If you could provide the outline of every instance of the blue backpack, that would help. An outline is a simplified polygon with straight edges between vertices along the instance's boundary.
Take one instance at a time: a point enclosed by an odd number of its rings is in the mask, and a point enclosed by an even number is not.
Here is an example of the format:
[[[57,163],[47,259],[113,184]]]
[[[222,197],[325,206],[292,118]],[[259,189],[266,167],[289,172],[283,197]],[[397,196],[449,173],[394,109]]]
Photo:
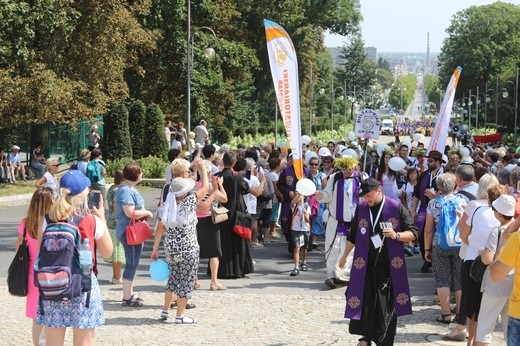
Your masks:
[[[101,169],[101,165],[98,160],[90,160],[87,165],[86,170],[86,175],[90,180],[92,184],[99,182],[103,178]]]
[[[460,210],[461,206],[457,199],[446,200],[441,197],[436,197],[435,201],[441,205],[441,209],[437,226],[435,231],[439,238],[438,246],[441,248],[446,250],[459,249],[461,245],[462,241],[460,237],[460,232],[458,228],[459,217],[456,215],[456,210]]]
[[[34,272],[34,278],[35,284],[39,289],[39,301],[43,311],[42,300],[59,301],[68,301],[80,296],[83,293],[87,293],[86,307],[89,307],[90,294],[92,283],[90,272],[88,274],[84,274],[80,265],[79,253],[79,249],[81,241],[81,235],[78,227],[68,222],[57,222],[48,224],[43,234],[41,243],[40,250]]]

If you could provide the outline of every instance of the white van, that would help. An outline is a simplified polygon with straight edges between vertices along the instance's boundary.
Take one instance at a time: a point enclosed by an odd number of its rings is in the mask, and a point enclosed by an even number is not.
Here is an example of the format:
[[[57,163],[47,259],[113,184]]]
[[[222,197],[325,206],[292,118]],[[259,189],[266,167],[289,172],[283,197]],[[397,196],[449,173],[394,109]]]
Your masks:
[[[392,135],[393,133],[393,120],[391,119],[384,119],[381,121],[380,134],[383,135]]]

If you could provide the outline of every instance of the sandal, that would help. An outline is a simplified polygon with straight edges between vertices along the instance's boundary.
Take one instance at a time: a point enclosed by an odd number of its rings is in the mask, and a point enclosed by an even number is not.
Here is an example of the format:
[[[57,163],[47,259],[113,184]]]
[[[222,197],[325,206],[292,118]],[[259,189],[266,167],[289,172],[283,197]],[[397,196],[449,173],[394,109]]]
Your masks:
[[[163,320],[167,320],[169,317],[169,312],[164,310],[162,310],[160,315],[160,319]]]
[[[451,314],[444,314],[437,316],[436,321],[445,324],[449,324],[453,321],[452,316]]]
[[[187,303],[185,309],[191,309],[196,308],[196,305],[191,303]],[[171,303],[170,307],[172,308],[176,308],[177,306],[176,300],[175,302]]]
[[[126,299],[123,299],[122,304],[122,306],[131,307],[141,307],[145,304],[143,304],[143,300],[136,295],[133,295],[130,299],[124,300]]]
[[[175,324],[196,324],[197,322],[197,320],[189,317],[188,316],[184,316],[182,317],[176,317],[175,320]]]

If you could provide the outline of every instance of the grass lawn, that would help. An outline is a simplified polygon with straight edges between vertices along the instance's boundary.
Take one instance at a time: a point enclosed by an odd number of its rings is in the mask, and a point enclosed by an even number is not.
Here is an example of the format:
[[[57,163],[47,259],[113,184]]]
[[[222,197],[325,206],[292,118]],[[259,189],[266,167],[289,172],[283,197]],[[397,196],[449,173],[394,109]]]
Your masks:
[[[26,181],[28,182],[19,181],[15,184],[4,183],[0,183],[0,197],[18,195],[33,193],[36,189],[35,184],[36,180]],[[136,187],[140,191],[145,191],[154,189],[151,185],[143,185],[141,184]],[[107,184],[113,183],[112,179],[107,179]]]
[[[16,184],[0,183],[0,197],[18,195],[31,193],[35,191],[35,180],[31,181],[26,182],[22,181],[17,181]]]

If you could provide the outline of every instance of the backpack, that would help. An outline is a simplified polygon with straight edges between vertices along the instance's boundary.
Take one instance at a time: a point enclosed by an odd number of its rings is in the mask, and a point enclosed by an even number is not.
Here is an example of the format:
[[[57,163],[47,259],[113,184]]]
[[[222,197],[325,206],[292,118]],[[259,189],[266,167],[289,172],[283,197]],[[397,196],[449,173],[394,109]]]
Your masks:
[[[43,314],[43,300],[56,301],[68,301],[78,297],[83,293],[87,293],[86,307],[89,308],[90,294],[92,287],[91,273],[84,274],[80,265],[79,252],[81,242],[83,238],[88,237],[91,243],[91,247],[94,255],[95,249],[93,239],[93,232],[88,236],[80,231],[80,222],[84,226],[83,220],[95,225],[94,216],[88,215],[84,217],[80,217],[79,222],[52,222],[48,224],[43,234],[41,243],[40,250],[34,272],[34,280],[35,284],[39,289],[39,303]],[[89,227],[90,231],[94,228]]]
[[[90,160],[87,165],[86,170],[86,175],[90,180],[92,184],[96,183],[102,179],[101,164],[97,161],[99,160]]]
[[[439,216],[439,220],[435,231],[439,236],[439,247],[445,250],[459,249],[461,245],[462,241],[460,237],[460,232],[458,228],[459,217],[456,213],[456,210],[460,209],[460,204],[453,200],[445,200],[441,197],[436,197],[434,200],[442,206]]]

